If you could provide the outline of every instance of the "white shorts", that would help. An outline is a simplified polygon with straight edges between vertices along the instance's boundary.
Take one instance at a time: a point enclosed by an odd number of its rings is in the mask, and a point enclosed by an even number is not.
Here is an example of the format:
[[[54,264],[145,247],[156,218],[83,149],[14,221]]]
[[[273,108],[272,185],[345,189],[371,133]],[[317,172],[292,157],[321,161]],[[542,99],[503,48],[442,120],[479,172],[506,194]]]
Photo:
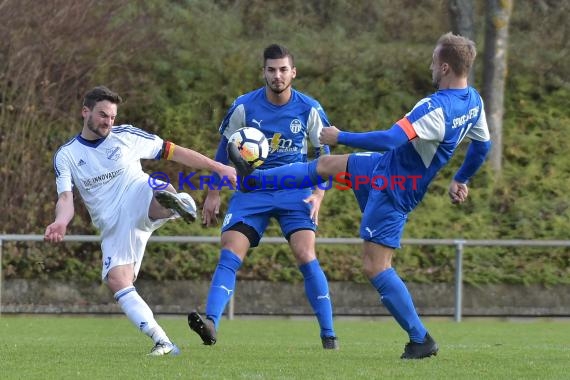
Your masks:
[[[150,205],[154,193],[152,189],[146,181],[140,181],[132,185],[128,192],[124,195],[124,199],[119,210],[117,210],[118,216],[117,221],[114,226],[102,232],[101,238],[102,260],[102,278],[105,282],[108,274],[112,268],[119,265],[134,264],[134,277],[136,278],[140,269],[146,246],[148,240],[154,231],[168,221],[170,218],[156,220],[152,221],[148,215]]]

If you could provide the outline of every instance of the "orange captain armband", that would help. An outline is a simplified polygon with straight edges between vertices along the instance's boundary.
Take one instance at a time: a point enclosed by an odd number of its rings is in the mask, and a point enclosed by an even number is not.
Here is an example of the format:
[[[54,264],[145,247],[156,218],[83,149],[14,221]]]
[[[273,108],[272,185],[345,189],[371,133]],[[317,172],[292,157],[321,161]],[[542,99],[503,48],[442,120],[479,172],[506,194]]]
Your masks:
[[[169,141],[164,141],[162,149],[162,158],[167,160],[171,160],[173,156],[176,145],[173,143]]]
[[[408,138],[409,141],[412,140],[418,136],[409,120],[405,117],[401,118],[396,124],[400,126]]]

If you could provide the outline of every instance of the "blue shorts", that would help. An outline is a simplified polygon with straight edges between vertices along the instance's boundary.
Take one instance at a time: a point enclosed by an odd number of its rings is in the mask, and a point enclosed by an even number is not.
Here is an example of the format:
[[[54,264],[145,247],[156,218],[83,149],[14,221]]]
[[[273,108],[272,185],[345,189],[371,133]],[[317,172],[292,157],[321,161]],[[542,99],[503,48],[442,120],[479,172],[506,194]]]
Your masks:
[[[407,219],[407,213],[401,211],[396,208],[391,198],[385,190],[378,190],[384,187],[382,183],[377,183],[376,189],[369,183],[364,184],[360,183],[356,186],[355,176],[362,176],[365,178],[372,179],[377,175],[385,175],[383,168],[383,158],[381,153],[373,152],[366,153],[354,153],[349,155],[347,168],[353,182],[353,191],[362,213],[362,217],[360,231],[360,237],[364,240],[383,245],[392,248],[400,248],[400,242]]]
[[[261,239],[269,223],[271,217],[276,218],[285,237],[289,239],[290,235],[299,230],[307,230],[316,231],[317,227],[313,220],[310,217],[311,205],[303,201],[312,194],[312,189],[287,189],[285,190],[279,190],[255,191],[247,193],[236,191],[231,198],[222,226],[222,233],[228,230],[237,223],[243,223],[253,228],[257,233]],[[252,247],[258,246],[257,242],[252,242]]]

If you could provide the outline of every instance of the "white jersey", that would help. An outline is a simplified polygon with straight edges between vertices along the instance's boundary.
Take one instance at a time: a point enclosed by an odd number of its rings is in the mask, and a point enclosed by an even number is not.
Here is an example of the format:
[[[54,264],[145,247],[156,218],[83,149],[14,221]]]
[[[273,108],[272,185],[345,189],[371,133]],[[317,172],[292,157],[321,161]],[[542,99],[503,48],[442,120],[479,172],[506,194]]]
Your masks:
[[[163,145],[163,140],[159,137],[129,125],[114,126],[107,137],[94,141],[85,140],[79,134],[58,149],[54,156],[54,166],[56,174],[56,182],[58,195],[66,191],[72,191],[72,185],[76,186],[89,212],[93,223],[99,230],[104,231],[114,226],[118,219],[120,206],[130,188],[148,180],[148,175],[143,172],[140,159],[160,159]]]

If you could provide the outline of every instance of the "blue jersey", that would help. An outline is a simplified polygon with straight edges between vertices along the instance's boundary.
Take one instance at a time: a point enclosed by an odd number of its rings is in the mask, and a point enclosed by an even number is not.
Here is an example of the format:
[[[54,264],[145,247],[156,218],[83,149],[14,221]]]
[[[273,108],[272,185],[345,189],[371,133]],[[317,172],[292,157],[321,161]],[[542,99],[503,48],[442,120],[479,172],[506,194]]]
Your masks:
[[[396,123],[409,135],[418,135],[413,140],[392,150],[385,152],[378,168],[379,173],[384,173],[388,180],[386,190],[398,208],[406,212],[411,211],[421,200],[424,196],[430,183],[441,168],[447,164],[461,141],[466,137],[473,140],[484,141],[490,140],[482,99],[478,92],[472,86],[462,89],[449,89],[441,90],[419,101],[409,113]]]
[[[259,168],[277,167],[292,163],[306,161],[309,145],[314,146],[317,157],[321,149],[328,154],[328,147],[320,145],[319,136],[322,128],[330,125],[324,110],[316,100],[293,89],[290,100],[285,105],[274,105],[268,101],[264,87],[238,97],[230,108],[219,128],[221,134],[228,140],[236,130],[245,127],[253,127],[263,132],[269,142],[270,150],[268,157]],[[276,218],[286,239],[293,233],[300,230],[316,230],[316,225],[310,217],[311,206],[303,201],[312,193],[310,189],[301,188],[278,191],[261,189],[251,193],[244,193],[237,191],[232,195],[222,227],[222,232],[232,229],[237,223],[243,223],[253,228],[261,239],[271,218]],[[249,241],[252,247],[256,247],[260,240]]]
[[[285,165],[290,163],[306,161],[309,145],[315,148],[317,156],[322,148],[319,139],[320,132],[323,127],[331,125],[321,105],[314,99],[293,89],[289,102],[283,105],[275,105],[269,102],[266,95],[266,88],[263,87],[238,97],[233,103],[221,124],[219,129],[220,133],[228,139],[237,130],[244,127],[252,127],[262,131],[268,140],[270,147],[269,156],[259,168],[264,169]],[[328,147],[323,148],[328,152]]]

